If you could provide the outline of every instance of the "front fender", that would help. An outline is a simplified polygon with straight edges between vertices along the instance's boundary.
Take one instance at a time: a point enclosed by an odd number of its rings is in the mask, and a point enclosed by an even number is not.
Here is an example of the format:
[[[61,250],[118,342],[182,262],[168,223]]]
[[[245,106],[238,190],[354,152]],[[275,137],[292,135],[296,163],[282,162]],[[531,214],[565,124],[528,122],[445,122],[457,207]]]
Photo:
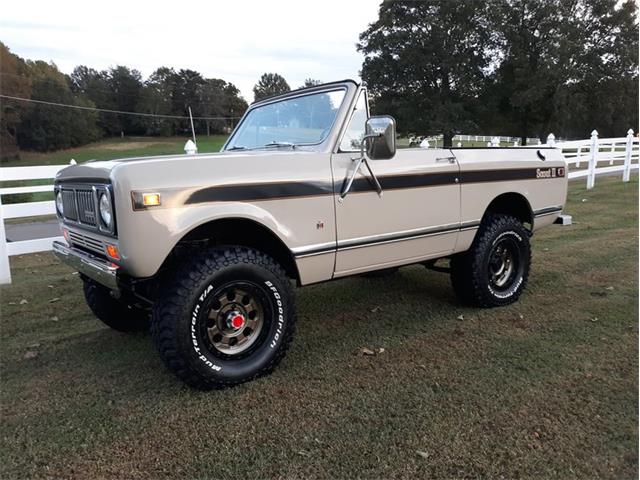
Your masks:
[[[129,275],[136,277],[149,277],[154,275],[177,243],[193,230],[209,222],[227,218],[237,218],[250,220],[272,231],[285,245],[289,245],[291,234],[284,225],[280,224],[271,213],[257,205],[245,203],[220,203],[170,208],[161,208],[129,212],[124,217],[118,218],[119,244],[121,259],[120,264]]]

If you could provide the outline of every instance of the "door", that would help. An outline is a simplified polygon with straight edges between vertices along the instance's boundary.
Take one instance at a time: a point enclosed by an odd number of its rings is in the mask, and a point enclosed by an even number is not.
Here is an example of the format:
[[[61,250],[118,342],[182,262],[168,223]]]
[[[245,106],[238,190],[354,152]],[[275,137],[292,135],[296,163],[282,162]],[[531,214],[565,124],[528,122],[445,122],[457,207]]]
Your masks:
[[[338,277],[374,269],[396,266],[448,255],[454,250],[460,224],[460,187],[458,181],[459,168],[454,156],[449,149],[399,149],[393,158],[388,160],[368,160],[383,189],[382,196],[378,195],[369,179],[367,170],[364,166],[360,168],[351,189],[345,198],[341,198],[340,192],[353,170],[355,162],[351,159],[360,157],[357,139],[364,135],[364,124],[367,117],[366,92],[362,91],[337,152],[332,157],[332,170],[334,175],[337,243],[338,248],[334,276]]]

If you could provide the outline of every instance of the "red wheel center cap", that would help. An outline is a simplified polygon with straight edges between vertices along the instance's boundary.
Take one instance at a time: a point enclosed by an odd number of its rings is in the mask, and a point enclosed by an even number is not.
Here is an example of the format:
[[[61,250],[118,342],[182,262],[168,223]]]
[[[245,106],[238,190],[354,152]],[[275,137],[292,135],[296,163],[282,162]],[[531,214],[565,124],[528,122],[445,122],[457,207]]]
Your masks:
[[[235,329],[239,329],[243,327],[245,323],[245,319],[243,315],[237,314],[232,317],[230,321],[231,326]]]

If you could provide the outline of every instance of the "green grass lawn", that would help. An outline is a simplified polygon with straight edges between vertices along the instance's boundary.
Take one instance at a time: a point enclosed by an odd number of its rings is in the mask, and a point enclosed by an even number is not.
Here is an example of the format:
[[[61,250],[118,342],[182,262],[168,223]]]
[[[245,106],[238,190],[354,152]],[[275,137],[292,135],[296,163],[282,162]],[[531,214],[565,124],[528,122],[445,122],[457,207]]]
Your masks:
[[[44,153],[23,151],[20,155],[21,159],[2,162],[1,166],[23,166],[68,164],[71,159],[75,159],[79,163],[94,159],[101,160],[141,156],[176,154],[184,154],[184,144],[191,137],[137,137],[111,138],[98,142],[75,148]],[[199,153],[218,152],[226,140],[227,135],[213,135],[209,137],[201,136],[197,138]]]
[[[625,184],[615,179],[599,179],[595,190],[585,191],[582,181],[571,185],[567,209],[576,222],[570,227],[551,227],[533,236],[533,271],[527,291],[516,305],[497,309],[462,308],[454,298],[447,276],[412,265],[387,278],[351,278],[297,290],[299,329],[289,354],[272,375],[227,391],[197,392],[184,386],[165,370],[147,335],[125,335],[102,326],[84,305],[79,277],[47,253],[12,258],[13,285],[1,288],[0,346],[2,423],[1,478],[345,478],[511,479],[516,478],[638,478],[638,180]],[[357,354],[361,346],[385,351],[371,357]]]

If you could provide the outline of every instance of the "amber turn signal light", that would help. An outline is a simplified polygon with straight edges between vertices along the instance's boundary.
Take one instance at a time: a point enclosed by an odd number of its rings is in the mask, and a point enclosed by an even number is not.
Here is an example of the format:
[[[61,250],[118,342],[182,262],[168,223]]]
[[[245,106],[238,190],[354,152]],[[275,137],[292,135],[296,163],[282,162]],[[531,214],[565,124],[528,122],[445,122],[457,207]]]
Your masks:
[[[109,257],[110,257],[119,261],[120,257],[117,247],[113,245],[108,244],[106,247],[106,251]]]
[[[157,206],[161,204],[160,195],[159,193],[144,193],[142,197],[143,197],[143,205],[146,206]]]

